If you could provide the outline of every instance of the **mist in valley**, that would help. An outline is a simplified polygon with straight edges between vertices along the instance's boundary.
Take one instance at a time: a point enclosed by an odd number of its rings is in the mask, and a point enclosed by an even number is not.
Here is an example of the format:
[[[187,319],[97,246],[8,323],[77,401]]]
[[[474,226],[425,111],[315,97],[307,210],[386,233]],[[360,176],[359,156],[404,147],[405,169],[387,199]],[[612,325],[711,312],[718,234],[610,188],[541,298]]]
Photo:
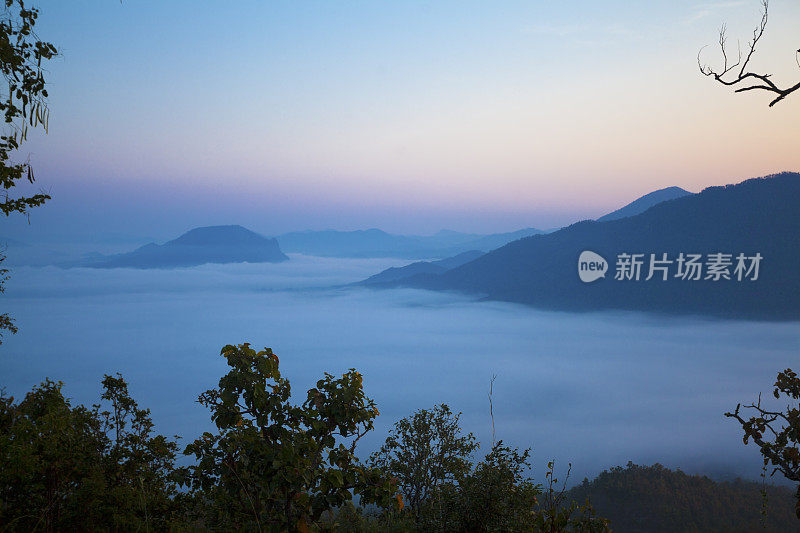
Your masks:
[[[391,266],[407,264],[403,259],[337,259],[292,255],[288,263],[214,265],[168,270],[15,267],[6,296],[6,308],[16,319],[21,333],[4,338],[4,353],[0,360],[0,385],[18,398],[46,377],[65,382],[66,395],[87,406],[97,402],[102,374],[122,372],[139,404],[151,409],[159,433],[181,435],[183,446],[211,426],[209,413],[194,401],[202,391],[214,387],[227,368],[219,352],[222,345],[249,342],[256,347],[271,347],[280,358],[282,375],[290,379],[298,402],[324,373],[340,374],[352,367],[363,373],[366,393],[377,401],[380,411],[375,430],[358,444],[363,459],[383,441],[391,424],[416,410],[444,402],[463,414],[463,428],[476,434],[484,452],[492,445],[492,426],[487,395],[491,378],[496,375],[493,392],[494,431],[497,438],[518,447],[532,447],[537,480],[548,460],[555,459],[562,472],[571,461],[573,483],[616,465],[657,463],[719,478],[758,477],[762,470],[757,448],[742,445],[740,427],[722,414],[771,390],[776,370],[796,365],[800,336],[800,325],[796,323],[727,321],[633,313],[557,313],[454,294],[405,289],[379,291],[347,285]]]

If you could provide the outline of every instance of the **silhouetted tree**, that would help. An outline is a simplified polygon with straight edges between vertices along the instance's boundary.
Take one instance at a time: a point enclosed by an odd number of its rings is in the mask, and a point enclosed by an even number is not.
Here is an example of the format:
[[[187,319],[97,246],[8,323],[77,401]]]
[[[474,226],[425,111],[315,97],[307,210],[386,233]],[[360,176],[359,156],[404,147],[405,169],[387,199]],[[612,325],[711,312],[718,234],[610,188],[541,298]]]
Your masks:
[[[397,479],[409,512],[418,525],[432,521],[432,516],[441,512],[441,492],[445,484],[459,483],[471,468],[470,456],[478,447],[473,433],[463,434],[460,424],[460,413],[453,413],[445,403],[430,410],[422,409],[396,423],[379,451],[370,456],[370,464],[389,473]]]
[[[765,466],[772,464],[772,476],[779,471],[788,480],[798,483],[797,492],[796,514],[800,520],[800,409],[796,403],[800,398],[800,378],[790,368],[778,374],[774,387],[773,394],[777,400],[784,394],[790,402],[784,411],[772,411],[762,408],[760,395],[757,403],[742,406],[740,403],[733,412],[726,412],[725,416],[738,420],[744,431],[743,441],[745,445],[751,440],[759,446]],[[742,407],[754,411],[756,415],[745,419],[740,414]]]
[[[5,119],[6,129],[0,136],[0,181],[3,191],[3,197],[0,201],[0,211],[7,216],[13,213],[28,214],[29,209],[42,205],[50,196],[44,193],[13,197],[10,190],[23,181],[34,182],[34,173],[28,160],[13,162],[12,156],[26,139],[29,127],[42,126],[47,132],[49,120],[43,63],[57,55],[57,50],[53,44],[40,40],[34,31],[39,9],[26,6],[24,0],[2,0],[0,11],[0,68],[7,82],[8,94],[0,93],[0,111]],[[0,315],[0,343],[3,330],[13,333],[17,331],[12,318],[5,314]],[[0,293],[4,292],[4,284],[9,270],[0,268]],[[6,258],[0,253],[0,264]]]
[[[354,493],[365,503],[401,507],[402,501],[394,485],[379,470],[362,465],[354,454],[357,441],[373,429],[373,420],[379,413],[373,401],[364,394],[361,375],[353,369],[337,379],[328,374],[309,390],[302,406],[290,403],[291,390],[289,381],[280,375],[278,357],[269,349],[257,352],[246,344],[225,346],[221,352],[231,369],[219,382],[219,388],[207,391],[200,396],[199,402],[211,410],[211,417],[219,430],[217,434],[207,432],[187,447],[184,454],[196,456],[197,464],[183,469],[179,475],[195,498],[197,519],[205,528],[226,530],[305,531],[333,520],[334,511],[352,500]]]
[[[19,402],[0,393],[0,531],[100,531],[169,530],[177,509],[177,485],[172,479],[177,443],[154,433],[149,411],[141,408],[130,396],[125,381],[118,375],[104,377],[101,404],[92,407],[74,406],[63,396],[61,383],[48,380],[36,387]]]
[[[589,504],[581,506],[564,500],[565,486],[558,490],[552,461],[548,466],[547,487],[543,487],[528,476],[530,449],[522,450],[505,445],[502,440],[495,442],[483,460],[474,465],[469,459],[478,447],[473,435],[463,433],[459,421],[460,414],[455,414],[444,404],[430,410],[422,409],[396,423],[382,448],[371,457],[371,463],[397,479],[409,505],[404,514],[385,513],[370,520],[348,513],[350,531],[491,532],[562,532],[567,531],[608,532],[608,521],[597,517]]]
[[[721,70],[716,70],[707,64],[703,64],[700,57],[703,49],[698,54],[698,66],[702,74],[712,78],[723,85],[736,87],[735,92],[744,92],[754,90],[762,90],[773,93],[775,95],[769,106],[773,106],[800,88],[800,82],[781,89],[771,78],[771,74],[761,74],[750,71],[748,68],[757,46],[764,33],[768,19],[768,0],[762,0],[763,13],[760,23],[753,32],[753,37],[748,43],[746,53],[742,53],[741,46],[737,47],[737,59],[734,63],[728,56],[726,26],[722,26],[719,33],[719,40],[723,61]],[[800,67],[800,62],[795,55],[795,59]],[[796,53],[800,55],[800,48]]]

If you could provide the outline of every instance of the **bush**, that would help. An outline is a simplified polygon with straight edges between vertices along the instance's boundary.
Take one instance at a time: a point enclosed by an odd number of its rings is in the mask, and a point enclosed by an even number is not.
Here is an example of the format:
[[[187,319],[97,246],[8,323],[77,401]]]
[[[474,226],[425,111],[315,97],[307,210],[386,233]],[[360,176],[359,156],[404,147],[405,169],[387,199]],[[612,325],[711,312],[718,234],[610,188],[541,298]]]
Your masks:
[[[140,408],[129,395],[126,383],[120,375],[114,377],[106,375],[103,381],[102,403],[89,409],[81,405],[74,407],[62,394],[62,383],[47,380],[35,388],[19,403],[14,403],[14,397],[0,396],[0,524],[12,532],[42,529],[46,531],[89,530],[167,530],[176,512],[176,484],[171,478],[177,444],[160,435],[154,435],[149,411]]]

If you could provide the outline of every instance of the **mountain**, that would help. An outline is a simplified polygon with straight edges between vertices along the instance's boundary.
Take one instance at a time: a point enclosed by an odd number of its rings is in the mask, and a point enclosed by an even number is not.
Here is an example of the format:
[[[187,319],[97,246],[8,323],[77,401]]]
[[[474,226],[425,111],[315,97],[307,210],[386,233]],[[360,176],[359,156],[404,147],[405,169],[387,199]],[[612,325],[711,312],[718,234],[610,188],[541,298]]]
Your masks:
[[[282,249],[288,253],[299,253],[316,256],[341,257],[394,257],[412,259],[446,258],[472,250],[489,251],[517,239],[542,232],[532,227],[514,232],[485,235],[462,233],[449,230],[443,230],[431,236],[396,235],[377,229],[350,231],[336,231],[332,230],[293,232],[276,237]]]
[[[378,229],[351,231],[338,231],[332,230],[293,232],[281,235],[277,237],[282,249],[289,253],[299,253],[316,256],[337,257],[397,257],[412,258],[429,257],[432,252],[420,243],[417,238],[390,234]]]
[[[288,260],[287,256],[283,254],[276,240],[267,238],[238,225],[198,227],[185,233],[179,237],[162,245],[151,243],[127,253],[104,256],[100,255],[77,262],[66,264],[61,266],[81,266],[95,268],[116,268],[120,267],[139,268],[168,268],[192,266],[208,263],[269,262],[278,262]]]
[[[299,253],[307,255],[333,257],[393,257],[411,259],[424,259],[448,257],[475,250],[486,252],[496,249],[516,240],[534,235],[549,233],[556,230],[543,231],[535,228],[526,228],[511,232],[483,235],[457,232],[452,230],[442,230],[432,236],[394,235],[375,228],[366,230],[348,231],[337,231],[333,230],[292,232],[276,237],[282,249],[288,253]],[[598,221],[612,220],[636,215],[661,202],[693,194],[678,187],[669,187],[648,194],[613,212],[601,217]],[[436,273],[432,267],[417,265],[421,272]]]
[[[689,475],[679,470],[674,471],[657,464],[650,466],[640,466],[629,463],[625,468],[617,467],[603,472],[591,481],[585,480],[565,493],[565,500],[583,504],[588,498],[597,515],[609,519],[614,532],[660,532],[669,533],[677,531],[728,532],[751,532],[758,531],[781,532],[800,531],[800,522],[794,514],[795,499],[792,489],[751,481],[737,480],[729,482],[718,482],[703,476]],[[766,515],[762,516],[762,504],[766,504]],[[762,489],[766,491],[766,502],[762,497]]]
[[[679,187],[674,186],[654,191],[639,198],[621,208],[616,210],[597,219],[597,221],[601,222],[620,219],[640,214],[651,207],[660,203],[693,194]]]
[[[515,241],[461,266],[440,274],[418,274],[399,281],[398,285],[473,293],[492,299],[529,304],[544,308],[578,311],[613,309],[708,315],[752,319],[800,319],[800,248],[796,245],[800,231],[800,173],[785,173],[748,180],[736,185],[707,188],[700,193],[657,204],[639,215],[605,222],[589,221],[580,222],[550,234],[538,235]],[[606,261],[606,275],[588,284],[578,277],[579,257],[586,250],[594,252]],[[618,259],[626,260],[622,254],[642,254],[640,279],[615,279]],[[680,254],[699,254],[700,280],[677,277]],[[739,253],[746,268],[755,267],[757,253],[761,256],[757,280],[753,269],[739,281],[735,272]],[[671,263],[662,265],[667,271],[655,269],[653,278],[647,281],[651,259],[663,259],[663,253]],[[732,254],[716,258],[731,261],[729,267],[713,266],[715,253]],[[713,269],[726,269],[730,278],[714,281]]]
[[[459,254],[453,257],[431,262],[420,261],[401,267],[392,267],[368,278],[358,283],[360,285],[379,285],[396,282],[402,279],[419,274],[439,274],[467,263],[483,255],[484,252],[474,250]]]
[[[525,228],[514,232],[486,235],[466,242],[462,245],[476,250],[489,251],[498,248],[508,243],[526,237],[546,233],[545,231],[533,228]]]

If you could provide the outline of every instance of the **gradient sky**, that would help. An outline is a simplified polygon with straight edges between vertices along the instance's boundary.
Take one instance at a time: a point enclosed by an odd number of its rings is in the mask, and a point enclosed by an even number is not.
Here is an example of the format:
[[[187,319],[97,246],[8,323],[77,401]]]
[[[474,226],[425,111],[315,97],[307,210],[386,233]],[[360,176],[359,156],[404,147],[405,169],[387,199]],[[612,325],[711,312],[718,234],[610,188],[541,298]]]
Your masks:
[[[727,21],[732,45],[738,37],[746,41],[760,17],[757,0],[706,2],[685,1],[353,2],[146,0],[42,0],[38,34],[58,45],[63,54],[49,65],[50,133],[35,135],[23,151],[36,167],[38,182],[55,196],[50,205],[33,212],[29,227],[19,218],[7,221],[5,236],[120,233],[164,240],[197,225],[240,223],[266,234],[302,229],[379,227],[396,233],[432,233],[442,228],[480,232],[503,231],[529,226],[547,228],[601,215],[651,190],[677,184],[692,191],[784,170],[800,170],[800,94],[768,109],[769,95],[756,92],[738,95],[699,74],[695,57],[702,46],[715,43],[720,24]],[[752,65],[784,85],[800,79],[794,51],[799,48],[800,3],[794,0],[772,0],[768,29]],[[714,65],[720,58],[712,45],[703,54]]]

